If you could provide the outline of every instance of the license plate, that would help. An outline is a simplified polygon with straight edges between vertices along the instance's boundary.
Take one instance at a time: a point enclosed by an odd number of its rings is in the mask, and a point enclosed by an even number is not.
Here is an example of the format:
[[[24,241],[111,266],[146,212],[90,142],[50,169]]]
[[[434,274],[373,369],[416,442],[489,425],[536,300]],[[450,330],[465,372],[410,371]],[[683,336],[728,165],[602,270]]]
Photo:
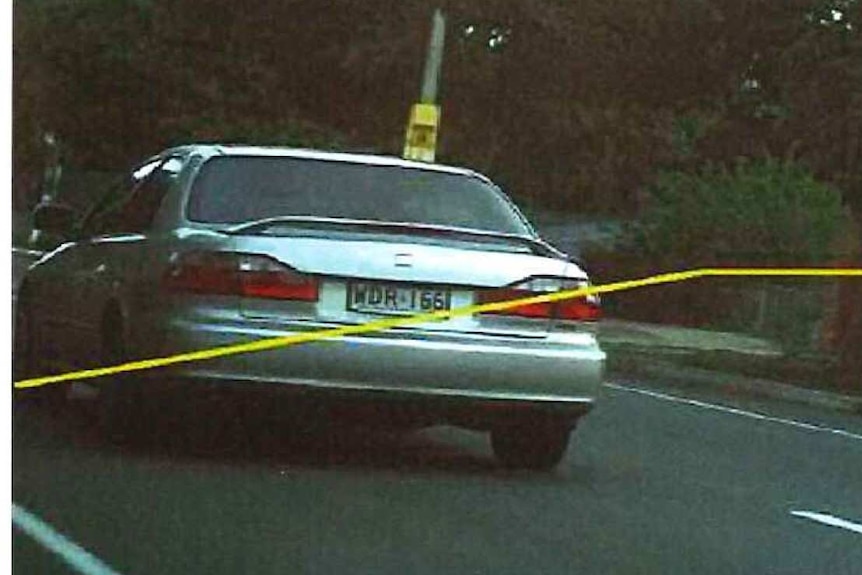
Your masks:
[[[348,294],[347,309],[352,311],[372,313],[405,315],[451,309],[451,290],[445,289],[417,286],[408,286],[383,283],[356,282],[348,284]]]

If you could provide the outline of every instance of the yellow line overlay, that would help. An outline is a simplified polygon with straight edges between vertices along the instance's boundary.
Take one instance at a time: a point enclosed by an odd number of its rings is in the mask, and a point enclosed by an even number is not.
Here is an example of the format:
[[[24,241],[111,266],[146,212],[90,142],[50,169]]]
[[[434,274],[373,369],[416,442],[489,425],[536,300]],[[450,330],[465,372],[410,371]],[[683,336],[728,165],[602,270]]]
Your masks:
[[[686,281],[706,277],[862,277],[862,268],[701,268],[692,270],[668,273],[530,297],[444,310],[403,317],[393,317],[361,324],[290,335],[262,339],[250,342],[219,347],[165,357],[128,362],[123,364],[14,381],[14,388],[33,388],[55,383],[68,382],[95,378],[127,372],[146,370],[182,363],[200,361],[238,354],[255,352],[352,335],[366,334],[393,328],[445,320],[458,317],[509,309],[524,305],[558,301],[590,295],[624,291],[648,286]]]

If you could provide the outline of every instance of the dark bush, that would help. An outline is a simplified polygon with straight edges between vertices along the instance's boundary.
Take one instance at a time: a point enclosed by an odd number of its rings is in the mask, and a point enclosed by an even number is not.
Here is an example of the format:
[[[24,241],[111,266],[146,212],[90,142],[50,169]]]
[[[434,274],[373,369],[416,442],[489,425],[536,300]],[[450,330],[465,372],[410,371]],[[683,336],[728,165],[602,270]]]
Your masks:
[[[827,266],[841,255],[836,245],[848,222],[839,191],[818,181],[804,167],[771,159],[738,162],[733,168],[708,166],[697,172],[664,172],[648,191],[646,207],[641,217],[629,226],[620,247],[612,253],[587,253],[587,260],[598,279],[605,281],[669,271],[708,267],[794,267]],[[764,285],[763,281],[741,278],[699,280],[671,286],[622,293],[609,299],[609,312],[626,318],[746,331],[764,323],[752,301],[753,291]],[[793,323],[792,310],[787,310],[782,324]],[[804,323],[812,323],[807,313]],[[807,325],[799,329],[811,331]]]
[[[839,191],[814,179],[810,172],[795,164],[767,159],[739,162],[731,169],[709,165],[698,173],[672,172],[661,174],[656,183],[649,191],[646,210],[630,231],[629,244],[633,250],[662,268],[726,265],[731,266],[805,266],[826,264],[835,258],[834,246],[836,238],[846,228],[847,220]]]

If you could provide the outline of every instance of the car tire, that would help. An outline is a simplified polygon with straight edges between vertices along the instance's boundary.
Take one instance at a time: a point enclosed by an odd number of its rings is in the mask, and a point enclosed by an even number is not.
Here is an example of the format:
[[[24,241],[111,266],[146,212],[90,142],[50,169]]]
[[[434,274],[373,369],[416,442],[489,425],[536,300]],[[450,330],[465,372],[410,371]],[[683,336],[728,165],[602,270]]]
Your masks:
[[[115,444],[123,444],[138,441],[147,429],[146,414],[138,379],[134,374],[122,373],[105,377],[98,385],[98,396],[96,422],[99,432],[106,441]],[[105,312],[102,322],[101,366],[111,366],[121,364],[129,360],[126,339],[124,333],[122,315],[115,306],[110,306]]]
[[[490,433],[492,449],[498,460],[506,467],[512,469],[549,470],[557,466],[562,459],[568,447],[574,425],[556,421],[533,420],[499,425],[493,428]]]

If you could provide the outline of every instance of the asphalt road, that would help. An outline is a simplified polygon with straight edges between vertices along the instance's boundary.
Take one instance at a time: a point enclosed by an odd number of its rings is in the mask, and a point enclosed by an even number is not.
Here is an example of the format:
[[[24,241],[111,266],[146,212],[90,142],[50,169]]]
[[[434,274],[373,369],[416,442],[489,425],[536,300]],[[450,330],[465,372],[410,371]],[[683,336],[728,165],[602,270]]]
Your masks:
[[[851,529],[862,522],[862,417],[772,403],[733,405],[781,419],[765,419],[709,407],[715,403],[731,405],[726,398],[700,397],[708,403],[694,404],[632,390],[629,385],[609,387],[603,402],[578,428],[575,444],[558,470],[550,474],[504,471],[494,462],[484,435],[443,427],[406,435],[377,433],[346,427],[304,434],[287,425],[211,417],[161,423],[157,433],[135,444],[116,445],[100,441],[81,412],[56,415],[30,405],[18,406],[13,416],[13,501],[122,574],[333,573],[369,574],[678,573],[862,573],[862,534]],[[32,538],[16,529],[13,538],[14,573],[74,573]],[[839,528],[790,514],[794,511],[820,512],[855,523]]]

